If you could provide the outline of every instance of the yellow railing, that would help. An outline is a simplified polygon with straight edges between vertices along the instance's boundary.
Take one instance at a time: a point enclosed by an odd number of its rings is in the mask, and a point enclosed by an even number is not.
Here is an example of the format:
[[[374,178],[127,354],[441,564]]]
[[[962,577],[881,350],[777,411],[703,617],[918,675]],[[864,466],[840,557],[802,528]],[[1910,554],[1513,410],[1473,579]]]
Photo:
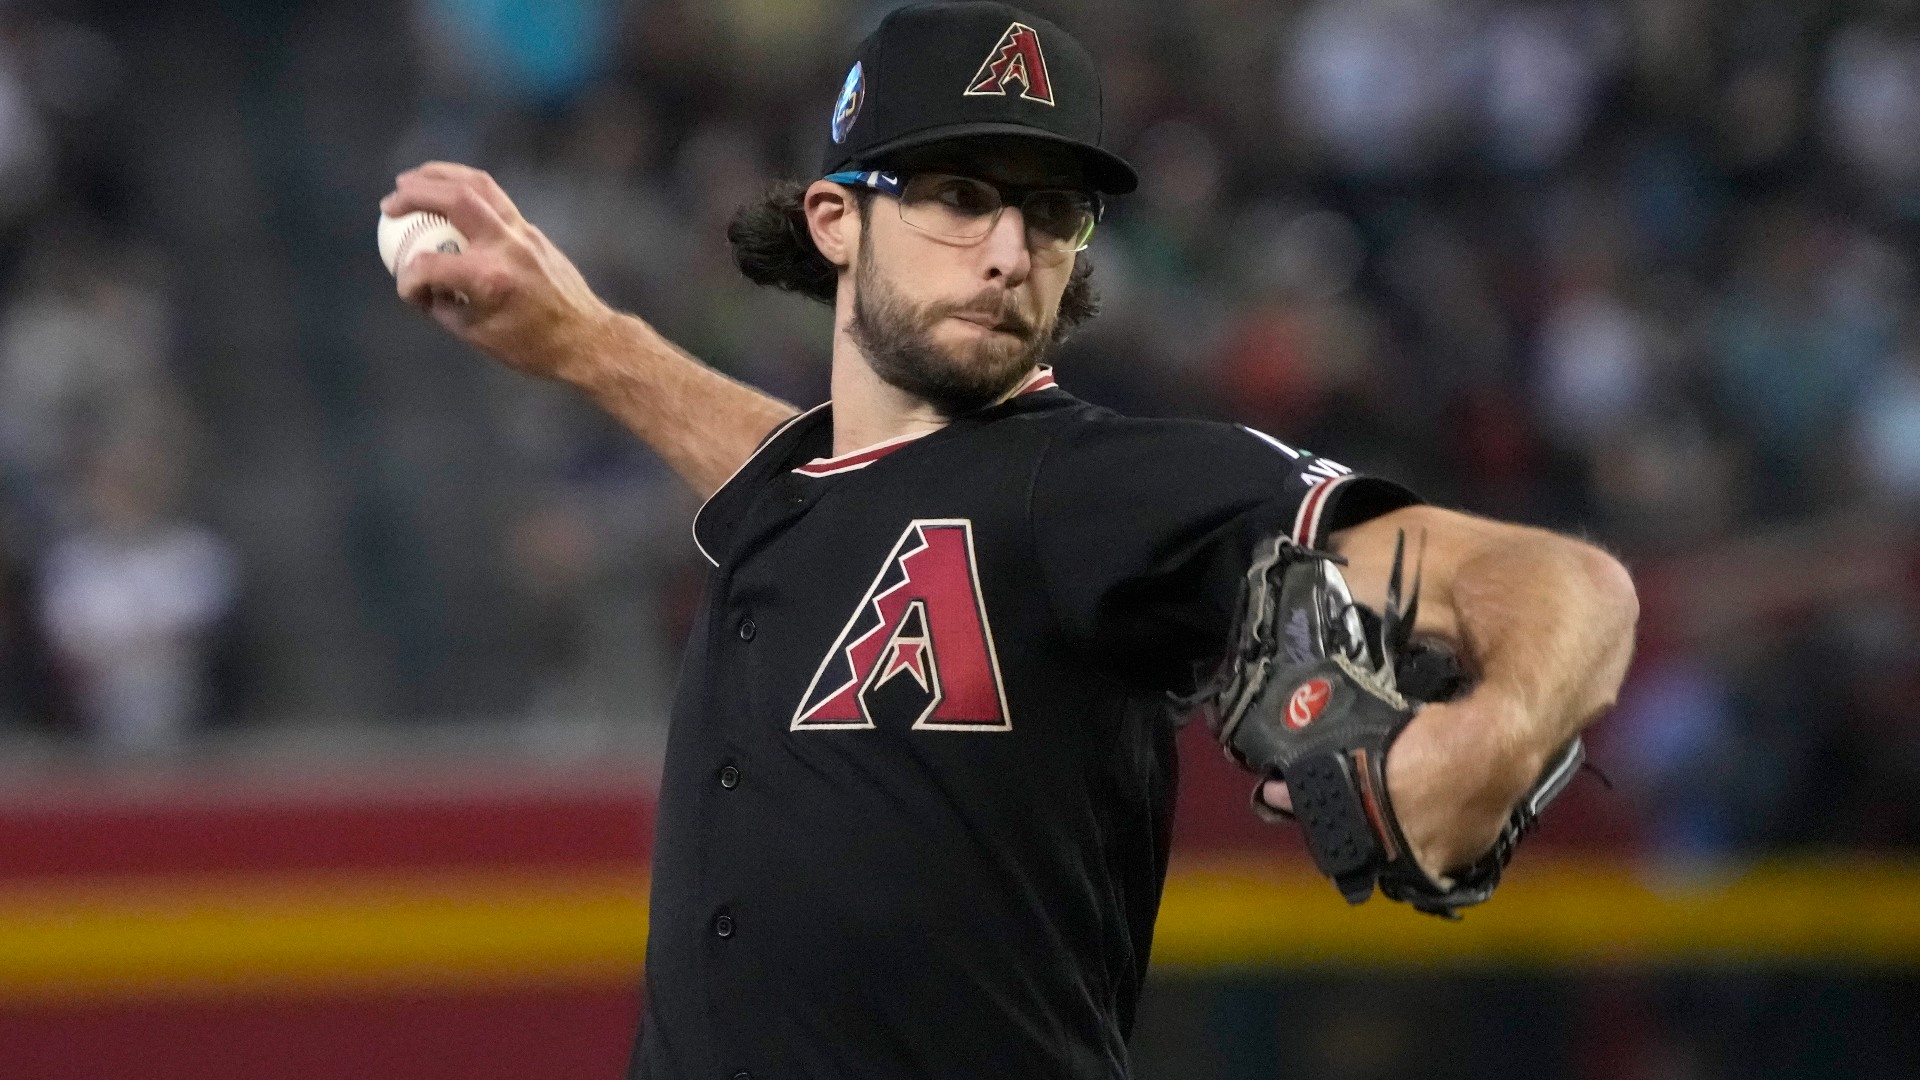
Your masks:
[[[149,996],[293,987],[386,988],[490,985],[631,983],[637,978],[646,937],[646,879],[628,867],[525,873],[286,874],[212,878],[13,882],[0,889],[0,1000]],[[1530,967],[1783,963],[1876,968],[1920,968],[1920,861],[1808,860],[1770,862],[1681,878],[1646,875],[1612,862],[1538,860],[1518,866],[1493,901],[1451,924],[1379,900],[1352,909],[1306,867],[1223,862],[1177,866],[1167,885],[1155,946],[1155,965],[1172,972],[1309,966]]]

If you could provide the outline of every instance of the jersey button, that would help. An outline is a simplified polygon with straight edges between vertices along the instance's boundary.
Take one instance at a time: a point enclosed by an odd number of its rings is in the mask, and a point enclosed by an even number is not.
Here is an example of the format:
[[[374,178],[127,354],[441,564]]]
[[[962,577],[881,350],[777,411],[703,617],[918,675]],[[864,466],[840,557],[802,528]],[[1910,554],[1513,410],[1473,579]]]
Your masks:
[[[744,642],[751,642],[757,634],[757,626],[751,618],[743,618],[738,627],[738,636]]]
[[[730,938],[734,932],[734,923],[729,915],[721,914],[714,921],[713,928],[716,935],[721,938]]]
[[[733,1074],[731,1080],[752,1080],[752,1075],[748,1072],[743,1070]]]
[[[719,775],[720,785],[725,789],[731,790],[737,787],[740,779],[740,772],[735,766],[729,765],[721,769]]]

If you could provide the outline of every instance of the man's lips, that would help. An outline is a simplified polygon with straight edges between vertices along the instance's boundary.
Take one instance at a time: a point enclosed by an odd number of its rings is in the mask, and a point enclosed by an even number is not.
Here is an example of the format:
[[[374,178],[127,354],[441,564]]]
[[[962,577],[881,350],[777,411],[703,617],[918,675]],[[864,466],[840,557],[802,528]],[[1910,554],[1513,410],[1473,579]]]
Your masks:
[[[975,324],[989,330],[1006,333],[1016,336],[1025,336],[1023,324],[1002,318],[998,313],[968,312],[955,312],[951,317]]]

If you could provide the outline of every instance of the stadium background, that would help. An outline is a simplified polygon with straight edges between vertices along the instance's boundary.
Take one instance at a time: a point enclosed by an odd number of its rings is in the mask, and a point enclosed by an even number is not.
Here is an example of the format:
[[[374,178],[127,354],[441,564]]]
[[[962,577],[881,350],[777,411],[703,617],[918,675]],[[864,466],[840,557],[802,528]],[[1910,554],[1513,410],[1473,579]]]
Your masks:
[[[0,1078],[613,1077],[631,1032],[644,936],[646,827],[671,675],[701,571],[685,530],[693,505],[657,461],[567,393],[505,374],[451,344],[395,300],[373,250],[375,203],[398,170],[435,156],[486,167],[606,294],[719,367],[802,403],[824,395],[825,311],[749,288],[730,267],[723,222],[766,177],[810,173],[849,47],[889,6],[825,0],[14,0],[0,5]],[[1102,58],[1112,144],[1141,166],[1143,191],[1119,203],[1091,248],[1108,308],[1058,359],[1068,389],[1127,411],[1228,417],[1411,483],[1437,502],[1587,533],[1623,554],[1643,590],[1642,644],[1619,709],[1591,739],[1614,790],[1584,780],[1495,901],[1453,928],[1378,904],[1351,912],[1305,868],[1296,840],[1245,818],[1242,785],[1190,731],[1176,864],[1135,1050],[1142,1080],[1262,1077],[1910,1077],[1920,1073],[1920,292],[1920,22],[1908,4],[1720,0],[1032,0]]]

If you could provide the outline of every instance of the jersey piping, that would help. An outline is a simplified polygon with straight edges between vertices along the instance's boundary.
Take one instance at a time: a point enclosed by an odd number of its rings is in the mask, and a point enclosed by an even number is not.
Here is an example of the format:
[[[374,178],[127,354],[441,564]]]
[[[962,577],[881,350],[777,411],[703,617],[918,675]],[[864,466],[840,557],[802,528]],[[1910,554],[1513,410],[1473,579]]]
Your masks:
[[[933,432],[927,431],[898,437],[835,456],[816,458],[792,470],[795,474],[816,478],[836,475],[861,469],[914,441]],[[1010,398],[1057,386],[1052,367],[1044,364],[1037,366],[1035,371],[1011,394]]]
[[[702,545],[699,538],[699,525],[700,517],[718,494],[723,491],[763,452],[775,443],[781,434],[800,421],[827,407],[830,402],[824,402],[789,418],[769,433],[751,455],[739,465],[729,477],[710,494],[695,513],[690,529],[697,551],[716,569],[720,564]]]
[[[930,434],[935,428],[886,440],[861,449],[830,457],[817,458],[792,470],[796,474],[812,477],[823,477],[856,470],[864,467],[911,442]]]

